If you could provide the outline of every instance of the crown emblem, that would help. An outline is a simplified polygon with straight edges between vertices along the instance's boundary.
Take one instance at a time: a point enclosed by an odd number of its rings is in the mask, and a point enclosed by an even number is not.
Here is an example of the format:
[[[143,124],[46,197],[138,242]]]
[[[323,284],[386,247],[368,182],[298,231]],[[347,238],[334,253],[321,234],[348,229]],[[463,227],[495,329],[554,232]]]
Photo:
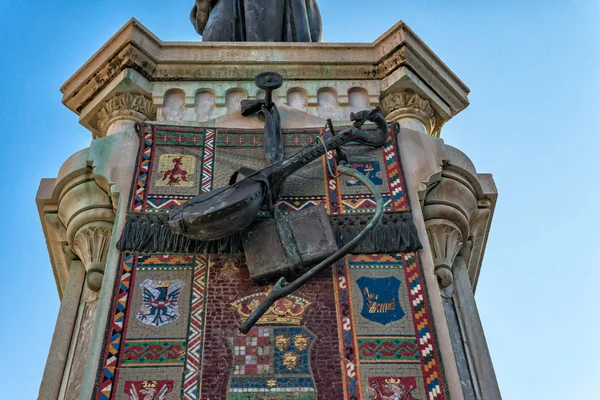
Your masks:
[[[274,303],[260,319],[256,325],[270,325],[274,324],[279,325],[301,325],[302,320],[307,307],[312,303],[307,300],[293,295],[289,295]],[[250,315],[266,297],[269,291],[261,293],[253,294],[237,300],[231,303],[243,321],[250,316]]]
[[[159,282],[156,286],[157,288],[161,288],[165,287],[167,288],[169,287],[171,283],[169,282],[161,281],[163,282]]]
[[[396,384],[396,385],[401,383],[401,379],[397,378],[386,378],[385,381],[386,383],[391,384]]]

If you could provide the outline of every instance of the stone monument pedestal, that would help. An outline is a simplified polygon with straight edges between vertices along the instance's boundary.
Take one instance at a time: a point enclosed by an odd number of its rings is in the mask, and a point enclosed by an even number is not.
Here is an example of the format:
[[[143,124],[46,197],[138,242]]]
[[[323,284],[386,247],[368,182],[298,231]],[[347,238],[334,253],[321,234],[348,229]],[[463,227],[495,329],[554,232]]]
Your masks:
[[[240,117],[240,100],[265,96],[254,84],[254,78],[259,72],[276,71],[285,77],[284,85],[275,92],[274,99],[281,111],[283,129],[322,127],[329,118],[338,126],[348,125],[350,113],[379,106],[390,122],[398,122],[400,129],[395,141],[404,172],[404,187],[423,248],[416,254],[424,279],[410,287],[411,292],[424,294],[430,316],[430,331],[417,338],[420,342],[432,340],[431,349],[416,354],[422,363],[432,357],[441,374],[427,382],[417,381],[419,399],[500,399],[499,392],[473,296],[478,280],[497,195],[492,175],[478,173],[467,156],[440,139],[444,123],[468,106],[469,88],[401,21],[371,44],[331,43],[190,43],[161,41],[133,18],[62,86],[63,103],[79,116],[80,123],[91,131],[91,146],[69,157],[55,178],[42,180],[36,199],[53,270],[62,304],[40,392],[40,399],[129,399],[127,392],[166,387],[168,398],[221,398],[198,386],[195,394],[185,388],[191,374],[202,374],[202,351],[191,356],[189,335],[168,338],[170,342],[181,339],[185,357],[198,357],[200,368],[190,373],[189,364],[179,365],[183,381],[175,382],[167,365],[154,376],[150,359],[138,369],[138,380],[119,381],[118,376],[130,376],[122,357],[111,360],[111,348],[132,348],[125,337],[119,344],[106,337],[110,329],[126,329],[129,314],[139,311],[125,307],[118,318],[120,286],[133,284],[135,296],[143,283],[121,274],[126,262],[115,246],[123,229],[134,185],[133,177],[139,158],[140,139],[133,129],[136,122],[151,121],[164,125],[211,128],[262,129],[262,121]],[[383,370],[376,361],[356,361],[356,366],[343,358],[344,326],[339,329],[339,347],[328,350],[347,399],[352,388],[357,398],[379,398],[412,380],[410,365],[398,360],[388,362]],[[303,398],[328,399],[324,383],[314,376],[316,390]],[[142,337],[161,337],[154,331],[137,337],[140,352],[153,344]],[[378,337],[397,337],[398,331],[382,329]],[[222,371],[224,383],[237,376],[235,371]],[[309,340],[311,333],[298,330],[296,337]],[[357,387],[347,388],[350,374]],[[373,387],[388,384],[379,394]],[[303,311],[308,300],[298,300]],[[204,348],[209,351],[213,343],[204,342]],[[136,388],[138,381],[150,386]],[[312,307],[326,307],[317,301]],[[356,322],[361,310],[354,310]]]

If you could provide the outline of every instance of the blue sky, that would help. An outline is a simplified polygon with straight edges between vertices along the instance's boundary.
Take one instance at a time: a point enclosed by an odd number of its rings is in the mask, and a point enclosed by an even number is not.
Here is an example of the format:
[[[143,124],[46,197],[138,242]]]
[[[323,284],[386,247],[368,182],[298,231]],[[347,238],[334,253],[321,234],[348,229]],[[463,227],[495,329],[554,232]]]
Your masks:
[[[441,137],[470,156],[479,171],[493,173],[500,193],[476,297],[504,399],[597,399],[600,376],[600,359],[597,285],[600,280],[599,187],[594,180],[600,170],[598,116],[600,80],[600,2],[589,0],[501,1],[321,0],[325,42],[371,42],[402,18],[471,89],[470,106],[444,126]],[[0,0],[0,121],[2,128],[0,148],[1,193],[6,205],[0,230],[0,282],[4,289],[4,310],[0,325],[3,361],[0,365],[0,398],[29,399],[36,398],[58,310],[59,302],[34,200],[40,178],[55,177],[62,162],[72,153],[89,145],[92,136],[76,122],[78,117],[61,104],[60,86],[133,15],[164,41],[200,40],[187,20],[192,0],[169,2],[154,0],[52,1]]]

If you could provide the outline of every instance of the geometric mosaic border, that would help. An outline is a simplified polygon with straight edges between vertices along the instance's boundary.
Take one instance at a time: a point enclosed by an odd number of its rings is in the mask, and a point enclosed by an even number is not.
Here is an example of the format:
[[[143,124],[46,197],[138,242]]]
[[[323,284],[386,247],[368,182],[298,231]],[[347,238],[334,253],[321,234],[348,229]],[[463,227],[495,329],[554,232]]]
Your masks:
[[[102,400],[110,400],[112,396],[114,385],[118,377],[118,367],[123,340],[123,333],[126,327],[130,286],[133,276],[135,273],[134,264],[137,260],[138,255],[128,254],[122,254],[122,259],[121,264],[112,313],[110,314],[109,343],[106,344],[106,350],[104,358],[105,362],[100,377],[97,399]]]
[[[197,264],[194,272],[193,289],[190,318],[186,362],[183,379],[183,399],[188,400],[196,400],[199,398],[202,368],[202,352],[204,336],[203,337],[206,309],[206,299],[208,276],[208,261],[206,255],[197,255]]]

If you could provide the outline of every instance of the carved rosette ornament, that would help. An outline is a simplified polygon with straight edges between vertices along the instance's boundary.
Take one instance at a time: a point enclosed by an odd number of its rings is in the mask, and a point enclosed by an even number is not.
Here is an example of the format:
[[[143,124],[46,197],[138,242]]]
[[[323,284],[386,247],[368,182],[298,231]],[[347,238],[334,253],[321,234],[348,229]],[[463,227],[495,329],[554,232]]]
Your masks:
[[[106,263],[106,259],[112,235],[112,225],[107,223],[100,223],[80,229],[75,236],[73,246],[73,250],[79,257],[82,261],[86,270],[86,281],[89,288],[94,291],[98,291],[101,287]]]
[[[426,130],[429,135],[434,135],[433,133],[436,129],[436,121],[435,112],[429,101],[418,94],[414,92],[406,91],[398,93],[391,93],[382,97],[380,101],[380,106],[388,121],[397,121],[403,118],[412,118],[417,120],[424,124]]]
[[[141,122],[148,120],[156,120],[156,108],[151,99],[139,94],[125,93],[119,94],[106,101],[96,115],[95,126],[100,133],[99,137],[110,135],[112,133],[110,129],[113,124],[120,121],[126,121],[130,123]]]

